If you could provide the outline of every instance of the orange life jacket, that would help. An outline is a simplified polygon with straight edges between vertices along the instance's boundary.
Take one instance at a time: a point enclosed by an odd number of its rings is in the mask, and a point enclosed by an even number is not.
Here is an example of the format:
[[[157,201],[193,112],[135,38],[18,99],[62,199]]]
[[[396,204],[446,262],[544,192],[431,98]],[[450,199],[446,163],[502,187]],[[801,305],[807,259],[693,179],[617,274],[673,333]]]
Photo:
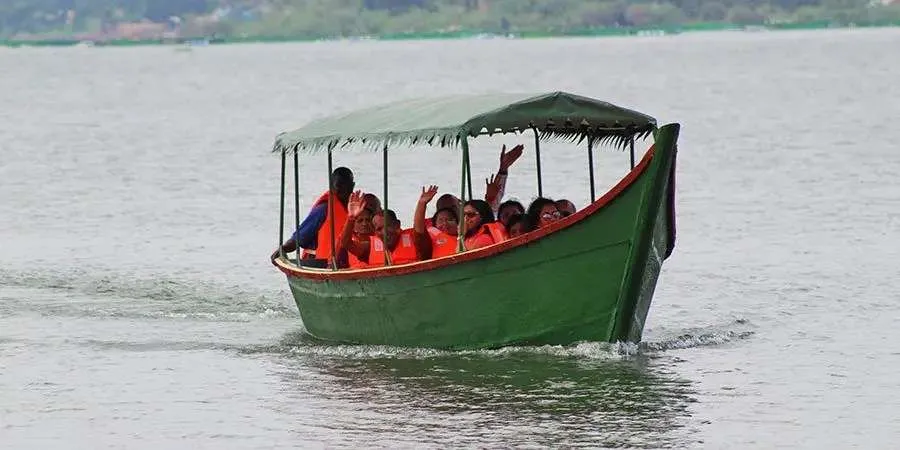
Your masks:
[[[412,229],[402,230],[398,238],[398,242],[396,247],[391,253],[391,260],[393,265],[405,264],[420,261],[414,243],[414,232]],[[385,265],[384,250],[384,244],[380,236],[372,236],[370,239],[370,246],[368,260],[369,267],[377,267]]]
[[[465,239],[465,244],[466,250],[471,250],[488,246],[508,239],[508,236],[502,224],[494,222],[483,225],[481,227],[477,232]]]
[[[426,229],[431,239],[432,249],[432,258],[437,258],[457,254],[457,236],[450,235],[434,227],[431,226]]]
[[[360,269],[369,267],[369,264],[366,262],[361,260],[352,253],[348,252],[348,262],[349,268],[354,269]],[[360,240],[356,235],[353,238],[354,241],[360,242]],[[369,241],[371,245],[371,236]]]
[[[317,238],[317,247],[315,253],[317,259],[322,259],[329,260],[332,255],[332,239],[333,239],[335,251],[340,246],[339,237],[346,223],[348,214],[346,206],[334,195],[329,195],[330,191],[322,194],[313,206],[331,201],[332,204],[327,206],[327,212],[326,219],[318,229]],[[338,237],[332,237],[331,230],[331,223],[334,222],[334,229],[335,233]]]
[[[481,232],[488,232],[491,236],[494,242],[495,243],[499,243],[509,239],[507,231],[505,227],[502,223],[498,222],[494,222],[483,225]]]

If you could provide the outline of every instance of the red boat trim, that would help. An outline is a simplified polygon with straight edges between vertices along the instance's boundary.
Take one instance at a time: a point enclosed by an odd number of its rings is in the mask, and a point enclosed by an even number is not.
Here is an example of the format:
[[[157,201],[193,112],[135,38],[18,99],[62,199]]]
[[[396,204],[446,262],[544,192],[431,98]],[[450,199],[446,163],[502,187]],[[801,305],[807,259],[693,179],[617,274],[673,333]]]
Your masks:
[[[633,184],[646,169],[652,159],[655,149],[652,145],[637,166],[600,198],[580,211],[548,226],[501,243],[455,255],[397,266],[335,271],[318,269],[314,270],[299,268],[278,258],[274,263],[285,275],[318,281],[367,279],[403,275],[435,269],[468,261],[489,257],[508,250],[543,238],[548,235],[569,227],[596,213]]]

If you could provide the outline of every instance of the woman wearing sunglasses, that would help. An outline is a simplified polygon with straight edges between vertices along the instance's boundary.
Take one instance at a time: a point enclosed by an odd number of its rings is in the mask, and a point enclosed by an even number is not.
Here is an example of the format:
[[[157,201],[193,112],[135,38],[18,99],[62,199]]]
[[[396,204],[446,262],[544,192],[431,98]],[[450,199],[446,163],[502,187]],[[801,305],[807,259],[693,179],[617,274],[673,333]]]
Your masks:
[[[465,232],[465,250],[471,250],[488,246],[508,239],[506,232],[502,225],[495,222],[494,215],[490,206],[485,200],[471,200],[466,202],[463,209]]]
[[[527,211],[526,216],[526,230],[529,232],[548,225],[559,220],[562,216],[555,202],[551,199],[539,197],[532,202]]]

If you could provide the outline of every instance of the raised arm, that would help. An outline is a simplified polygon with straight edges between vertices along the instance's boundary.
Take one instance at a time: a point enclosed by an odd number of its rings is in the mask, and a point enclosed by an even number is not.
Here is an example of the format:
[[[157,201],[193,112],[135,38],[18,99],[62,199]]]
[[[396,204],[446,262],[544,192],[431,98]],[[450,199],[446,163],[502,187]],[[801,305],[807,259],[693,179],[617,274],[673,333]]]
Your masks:
[[[418,200],[414,215],[414,227],[415,237],[414,242],[419,258],[423,260],[431,258],[432,250],[431,239],[428,234],[425,223],[425,214],[428,204],[434,197],[438,191],[438,186],[432,185],[427,188],[423,187],[419,200]]]
[[[417,204],[414,215],[414,229],[416,233],[426,233],[427,231],[425,225],[425,214],[428,204],[434,197],[438,191],[438,186],[432,185],[427,188],[425,187],[422,188],[422,192],[418,201]]]
[[[364,201],[361,191],[356,191],[351,194],[348,203],[348,217],[340,238],[340,247],[346,250],[361,260],[367,260],[369,251],[369,242],[359,242],[352,239],[355,220],[364,209]]]
[[[500,161],[497,173],[486,180],[486,188],[485,199],[489,204],[494,212],[496,213],[503,198],[509,169],[521,156],[525,147],[520,143],[507,152],[505,144],[501,149]]]

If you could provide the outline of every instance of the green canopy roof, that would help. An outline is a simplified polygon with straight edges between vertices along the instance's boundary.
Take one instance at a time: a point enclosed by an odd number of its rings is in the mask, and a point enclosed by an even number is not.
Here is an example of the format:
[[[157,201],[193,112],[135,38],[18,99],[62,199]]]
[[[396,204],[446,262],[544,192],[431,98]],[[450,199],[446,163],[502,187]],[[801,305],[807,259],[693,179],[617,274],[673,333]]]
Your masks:
[[[656,128],[656,119],[644,114],[590,98],[562,92],[543,94],[496,94],[427,98],[396,102],[315,120],[300,129],[279,134],[273,147],[276,152],[292,151],[315,152],[356,144],[379,149],[386,145],[421,144],[445,146],[457,146],[463,137],[486,134],[522,132],[535,129],[545,138],[592,139],[623,145],[630,139],[646,136]]]

